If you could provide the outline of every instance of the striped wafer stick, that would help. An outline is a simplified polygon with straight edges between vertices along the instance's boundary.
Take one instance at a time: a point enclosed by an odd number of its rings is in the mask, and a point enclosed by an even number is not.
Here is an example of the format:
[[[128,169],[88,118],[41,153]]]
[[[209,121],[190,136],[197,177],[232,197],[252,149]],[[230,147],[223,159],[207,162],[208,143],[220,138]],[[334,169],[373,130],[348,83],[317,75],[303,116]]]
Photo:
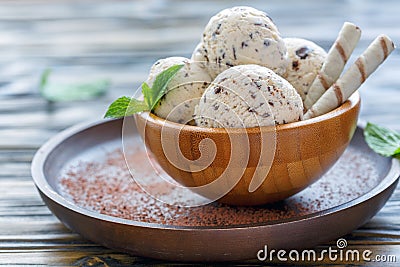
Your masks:
[[[320,98],[339,77],[346,63],[351,55],[359,40],[361,35],[361,30],[355,25],[346,21],[341,29],[337,38],[329,51],[325,61],[309,89],[306,97],[304,101],[304,107],[306,111]]]
[[[346,101],[377,68],[388,56],[395,48],[394,44],[390,38],[385,35],[381,35],[376,38],[358,59],[350,67],[321,97],[304,115],[304,119],[312,118],[326,113],[336,108]]]

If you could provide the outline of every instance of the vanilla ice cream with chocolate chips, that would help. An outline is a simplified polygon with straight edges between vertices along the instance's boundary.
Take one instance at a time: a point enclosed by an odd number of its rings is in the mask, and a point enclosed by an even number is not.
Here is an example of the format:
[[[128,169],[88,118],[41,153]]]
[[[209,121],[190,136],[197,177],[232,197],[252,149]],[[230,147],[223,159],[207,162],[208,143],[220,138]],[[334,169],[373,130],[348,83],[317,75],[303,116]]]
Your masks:
[[[209,70],[211,77],[216,77],[219,73],[228,68],[233,66],[247,64],[255,64],[267,67],[280,75],[284,74],[288,65],[288,60],[286,47],[284,42],[279,33],[277,28],[270,18],[266,13],[250,7],[240,6],[223,10],[211,18],[204,30],[202,41],[192,58],[200,59],[204,59],[212,64]],[[218,67],[213,67],[214,63]]]
[[[192,120],[194,109],[203,93],[212,80],[207,71],[202,64],[196,63],[184,57],[170,57],[168,58],[158,60],[151,68],[147,81],[148,85],[151,87],[157,75],[163,71],[175,65],[182,64],[184,65],[170,81],[167,87],[166,93],[154,109],[154,113],[159,117],[166,118],[171,121],[185,124],[186,123]]]
[[[211,85],[207,88],[195,110],[194,118],[198,126],[219,128],[223,127],[234,128],[244,128],[283,124],[301,120],[303,115],[303,106],[301,97],[296,91],[291,84],[268,68],[253,64],[236,66],[228,69],[219,74]]]
[[[324,49],[319,46],[313,42],[304,39],[298,38],[285,38],[284,40],[287,48],[290,61],[289,65],[286,72],[284,76],[294,87],[300,95],[304,101],[310,87],[322,66],[326,58],[327,54]]]

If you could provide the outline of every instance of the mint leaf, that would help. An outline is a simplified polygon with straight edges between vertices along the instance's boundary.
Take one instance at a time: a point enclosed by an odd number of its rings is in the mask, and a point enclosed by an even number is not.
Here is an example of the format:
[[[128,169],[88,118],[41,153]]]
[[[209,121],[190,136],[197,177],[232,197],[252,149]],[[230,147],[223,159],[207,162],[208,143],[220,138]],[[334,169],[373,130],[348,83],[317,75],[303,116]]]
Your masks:
[[[134,98],[125,97],[121,97],[113,102],[109,107],[104,117],[105,118],[120,118],[125,116],[129,116],[139,112],[148,111],[152,111],[157,104],[166,92],[166,89],[169,83],[176,74],[184,65],[175,65],[171,67],[158,74],[153,84],[152,89],[145,81],[142,85],[142,93],[144,97],[144,101],[141,101]]]
[[[369,147],[377,153],[383,156],[389,157],[391,156],[400,157],[400,134],[394,131],[384,127],[376,125],[377,124],[368,123],[364,130],[364,134],[365,140]]]
[[[123,96],[114,101],[109,107],[104,117],[105,118],[121,118],[123,117],[132,115],[136,113],[145,111],[149,111],[148,105],[143,101],[140,101],[134,98],[130,98],[125,96]]]
[[[106,92],[110,85],[110,82],[107,80],[99,80],[93,82],[87,83],[65,84],[49,84],[42,89],[41,93],[44,98],[50,101],[60,102],[73,101],[78,101],[89,100],[102,95]]]
[[[161,98],[163,97],[166,92],[167,87],[169,83],[176,74],[184,65],[182,64],[180,65],[175,65],[165,70],[158,75],[153,83],[152,88],[151,105],[150,109],[153,110],[153,109]]]
[[[144,82],[141,87],[142,89],[142,93],[144,97],[144,101],[145,101],[149,108],[149,110],[152,105],[152,90],[147,83]]]
[[[43,92],[44,89],[48,82],[48,78],[52,70],[48,68],[49,69],[45,69],[42,74],[40,78],[39,91],[42,92]]]
[[[56,102],[75,101],[88,100],[102,95],[106,92],[110,85],[110,81],[105,79],[88,82],[64,84],[62,83],[49,83],[49,77],[51,73],[51,69],[46,69],[42,74],[40,79],[39,90],[40,93],[46,100]]]

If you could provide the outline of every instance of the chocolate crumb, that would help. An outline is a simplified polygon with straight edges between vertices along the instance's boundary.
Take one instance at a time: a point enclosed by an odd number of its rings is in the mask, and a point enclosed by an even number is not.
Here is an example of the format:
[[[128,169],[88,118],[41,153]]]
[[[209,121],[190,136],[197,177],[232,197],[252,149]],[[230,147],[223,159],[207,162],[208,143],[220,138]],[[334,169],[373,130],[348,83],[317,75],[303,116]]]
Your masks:
[[[166,196],[177,204],[171,205],[155,199],[147,193],[133,180],[125,162],[125,157],[129,157],[140,166],[144,173],[154,172],[153,167],[146,161],[147,155],[138,137],[135,153],[124,155],[120,149],[107,153],[97,155],[98,160],[78,163],[67,167],[65,173],[61,176],[58,190],[60,194],[81,208],[106,215],[143,223],[151,223],[176,226],[215,226],[219,227],[269,223],[308,215],[349,202],[366,193],[379,184],[380,180],[374,158],[355,147],[350,146],[336,164],[319,180],[303,191],[283,201],[262,206],[252,207],[231,206],[217,203],[211,203],[207,205],[198,207],[186,207],[185,203],[190,203],[192,195],[181,195],[167,182],[158,182],[150,175],[145,177],[150,189],[159,196]],[[265,113],[260,116],[271,116]]]

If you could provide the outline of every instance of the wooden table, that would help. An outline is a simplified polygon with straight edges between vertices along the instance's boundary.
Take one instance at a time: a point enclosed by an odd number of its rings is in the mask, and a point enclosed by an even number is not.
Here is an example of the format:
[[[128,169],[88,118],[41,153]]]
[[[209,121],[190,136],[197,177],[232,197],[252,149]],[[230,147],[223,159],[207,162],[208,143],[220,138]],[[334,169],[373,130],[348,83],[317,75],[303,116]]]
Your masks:
[[[228,1],[181,1],[177,0],[141,1],[63,1],[21,0],[21,1],[0,1],[0,265],[53,265],[110,266],[159,264],[163,262],[131,256],[108,249],[83,239],[63,226],[50,212],[39,197],[30,175],[30,162],[36,150],[47,140],[60,131],[79,122],[101,118],[110,101],[121,95],[130,95],[146,77],[149,67],[158,58],[176,55],[188,56],[199,40],[203,28],[211,15],[224,8],[241,3]],[[312,39],[328,50],[344,20],[356,22],[363,30],[363,35],[355,54],[359,54],[377,34],[386,33],[398,43],[400,39],[400,1],[394,1],[295,1],[260,1],[254,1],[253,6],[267,11],[274,19],[284,36],[299,36]],[[361,120],[375,122],[400,130],[400,55],[396,50],[385,64],[368,81],[361,89],[363,103]],[[400,190],[397,190],[383,209],[369,222],[346,237],[351,248],[370,249],[376,253],[395,255],[400,263]],[[50,105],[38,95],[38,82],[40,74],[47,66],[54,70],[53,81],[62,82],[83,79],[112,78],[112,87],[105,97],[88,102],[61,103]],[[255,265],[261,264],[254,260],[242,264]],[[396,266],[396,264],[383,263],[378,266]]]

